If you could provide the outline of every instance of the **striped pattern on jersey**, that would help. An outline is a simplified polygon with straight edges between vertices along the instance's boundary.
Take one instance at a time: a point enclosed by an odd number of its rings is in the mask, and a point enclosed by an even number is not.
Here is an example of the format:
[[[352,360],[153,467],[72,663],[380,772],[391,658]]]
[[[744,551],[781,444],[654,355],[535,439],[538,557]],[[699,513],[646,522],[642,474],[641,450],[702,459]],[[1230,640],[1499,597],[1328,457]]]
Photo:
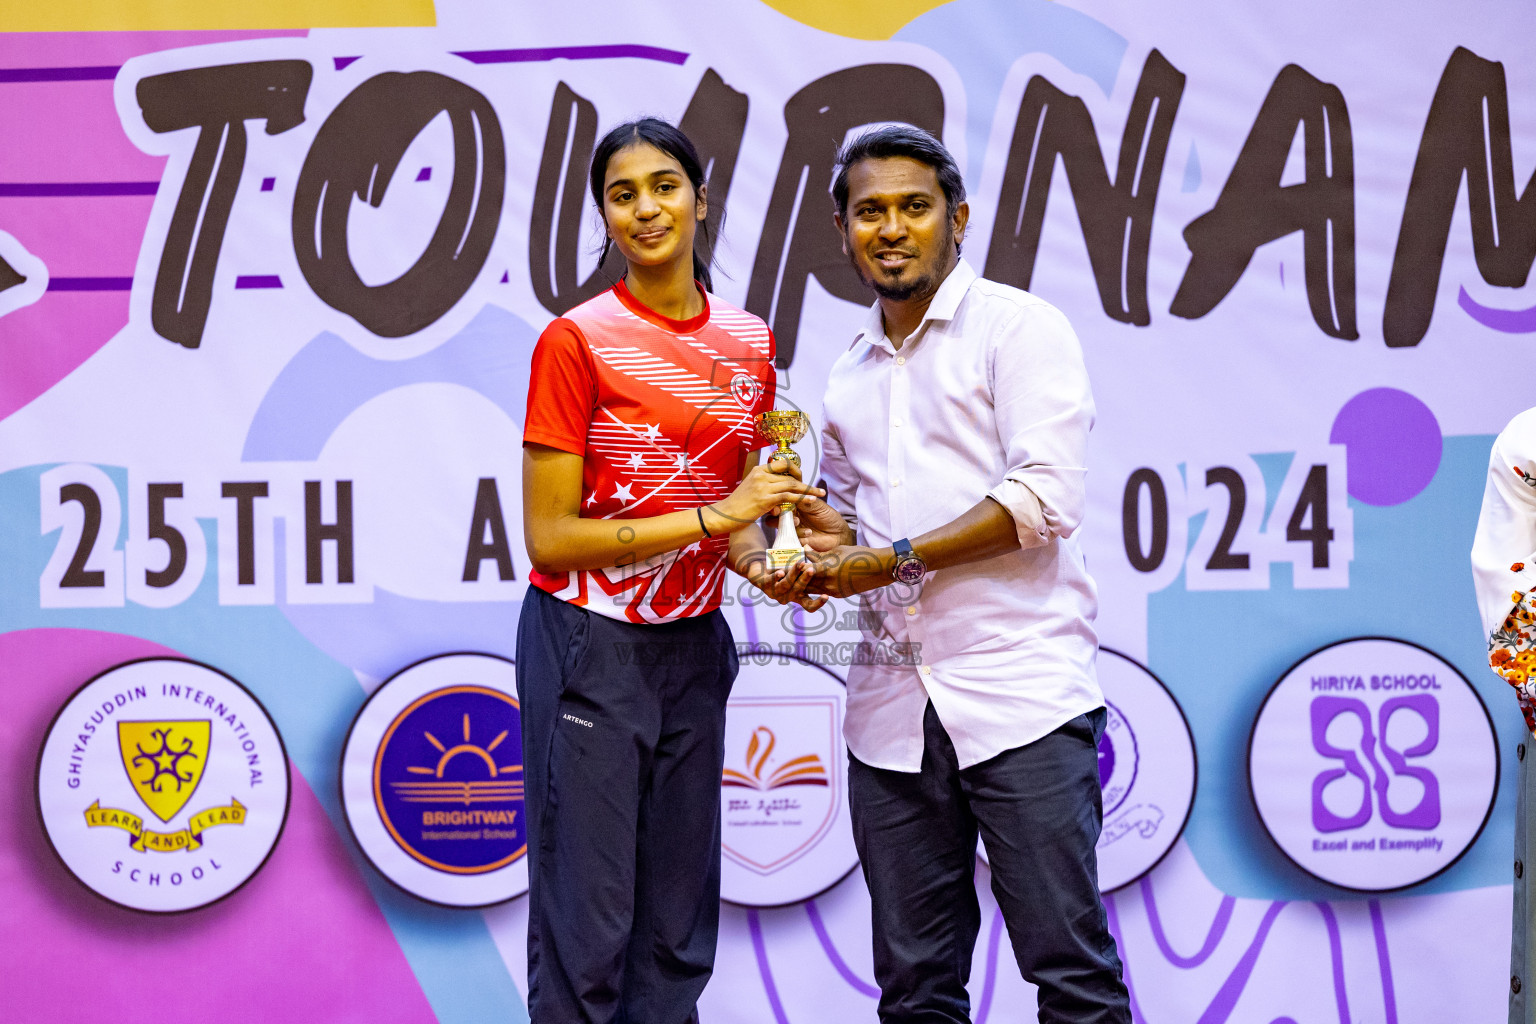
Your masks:
[[[633,311],[612,289],[567,313],[590,352],[595,399],[585,441],[581,517],[618,520],[650,517],[715,503],[730,495],[739,480],[742,460],[758,446],[753,416],[773,404],[773,339],[764,322],[709,295],[708,321],[685,332],[670,330]],[[607,616],[634,622],[660,623],[705,614],[719,606],[729,538],[719,536],[629,565],[554,574],[532,573],[531,581],[551,594]],[[537,417],[540,400],[537,380],[530,387],[530,424]]]

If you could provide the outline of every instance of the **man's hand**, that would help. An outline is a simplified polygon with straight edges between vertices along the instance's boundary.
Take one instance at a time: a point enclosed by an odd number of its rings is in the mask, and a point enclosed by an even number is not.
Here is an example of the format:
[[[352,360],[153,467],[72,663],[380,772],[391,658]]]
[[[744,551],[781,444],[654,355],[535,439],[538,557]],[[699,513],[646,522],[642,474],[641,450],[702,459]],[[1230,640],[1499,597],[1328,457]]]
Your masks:
[[[828,552],[843,544],[853,544],[854,533],[842,515],[814,493],[800,496],[794,512],[799,539],[804,547],[812,551]],[[790,476],[797,480],[802,480],[800,465],[774,455],[767,464],[770,471]]]
[[[820,498],[803,498],[795,510],[798,536],[803,546],[809,550],[826,553],[853,541],[852,531],[841,514]]]
[[[846,598],[892,584],[891,567],[896,556],[891,548],[872,548],[844,543],[824,552],[816,551],[808,552],[808,558],[815,563],[815,579],[807,586],[810,593]]]
[[[756,465],[748,470],[730,496],[704,508],[710,533],[735,532],[749,525],[784,503],[796,504],[807,496],[822,497],[826,491],[803,484],[796,473],[786,472],[781,468],[790,465],[785,460],[775,459],[768,466]]]

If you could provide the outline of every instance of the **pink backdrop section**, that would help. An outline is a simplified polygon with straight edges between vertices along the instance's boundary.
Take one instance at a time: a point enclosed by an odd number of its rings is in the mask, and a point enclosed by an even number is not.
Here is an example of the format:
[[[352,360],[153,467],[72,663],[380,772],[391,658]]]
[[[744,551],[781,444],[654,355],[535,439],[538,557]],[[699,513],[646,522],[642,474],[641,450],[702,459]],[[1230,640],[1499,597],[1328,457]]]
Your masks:
[[[0,185],[160,182],[165,160],[139,152],[122,130],[114,104],[112,78],[34,82],[0,80]],[[0,196],[0,224],[48,267],[51,278],[131,278],[153,201],[152,194],[123,196]],[[36,304],[9,314],[0,326],[0,420],[24,406],[73,371],[127,323],[128,290],[63,291],[51,288]],[[300,35],[304,32],[0,33],[0,71],[23,69],[113,68],[137,55],[181,47],[252,38]]]
[[[5,1021],[117,1024],[142,1012],[165,1024],[326,1021],[338,1024],[432,1024],[436,1019],[390,929],[314,795],[296,771],[291,772],[293,793],[286,828],[269,862],[247,885],[220,903],[191,914],[155,916],[118,908],[93,895],[67,873],[37,826],[34,782],[38,751],[52,716],[81,683],[126,660],[177,653],[136,637],[87,630],[34,629],[0,635],[0,689],[6,711],[0,718],[0,841],[0,961],[6,964],[7,990],[3,997]],[[112,964],[111,971],[93,971],[90,964]]]

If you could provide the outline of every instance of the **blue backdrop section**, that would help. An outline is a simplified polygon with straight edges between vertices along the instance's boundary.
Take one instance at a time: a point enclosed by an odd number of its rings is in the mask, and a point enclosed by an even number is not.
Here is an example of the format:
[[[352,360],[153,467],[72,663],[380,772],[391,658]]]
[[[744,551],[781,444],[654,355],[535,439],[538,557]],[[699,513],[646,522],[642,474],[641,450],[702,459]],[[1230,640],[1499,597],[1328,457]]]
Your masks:
[[[968,106],[967,142],[969,161],[966,176],[973,188],[979,184],[993,114],[1008,71],[1019,57],[1032,53],[1047,53],[1073,71],[1091,78],[1108,95],[1112,90],[1128,45],[1126,38],[1090,16],[1045,0],[961,0],[944,5],[913,20],[893,36],[894,40],[917,42],[945,56],[961,74]],[[978,23],[989,26],[985,34],[976,33]]]
[[[215,573],[207,573],[199,590],[171,615],[129,603],[121,608],[67,610],[38,608],[37,583],[57,540],[57,534],[38,535],[39,476],[51,466],[34,466],[0,475],[0,632],[33,628],[80,628],[134,635],[166,646],[231,674],[257,696],[277,724],[293,765],[314,792],[371,889],[441,1024],[483,1024],[486,1020],[522,1024],[528,1020],[525,1007],[480,913],[428,906],[394,889],[369,868],[350,837],[340,803],[338,770],[345,733],[365,696],[353,672],[315,647],[274,607],[219,606]],[[216,564],[217,521],[199,520],[209,543],[209,565]],[[118,468],[103,467],[126,494],[126,473]]]
[[[1515,747],[1526,733],[1509,686],[1488,670],[1468,559],[1486,477],[1491,436],[1446,437],[1439,469],[1423,492],[1401,504],[1381,508],[1352,499],[1355,550],[1348,590],[1295,590],[1291,585],[1289,564],[1275,563],[1268,591],[1190,592],[1182,577],[1148,600],[1149,665],[1174,693],[1188,717],[1202,766],[1225,766],[1224,774],[1204,770],[1185,838],[1210,881],[1229,895],[1268,899],[1348,899],[1352,894],[1314,879],[1292,864],[1268,837],[1254,810],[1246,778],[1247,744],[1254,719],[1268,691],[1286,670],[1314,649],[1351,636],[1380,634],[1422,644],[1458,668],[1473,684],[1490,711],[1499,737],[1500,784],[1491,818],[1470,850],[1445,873],[1411,890],[1415,895],[1510,884],[1515,790]],[[1267,456],[1258,460],[1273,485],[1276,460]]]
[[[331,332],[318,335],[294,356],[274,381],[252,419],[242,454],[244,461],[277,460],[308,461],[318,457],[328,439],[352,411],[372,399],[399,387],[426,382],[457,384],[480,392],[518,424],[526,414],[528,368],[538,334],[525,320],[499,307],[487,304],[463,329],[439,346],[416,357],[394,360],[371,358]]]

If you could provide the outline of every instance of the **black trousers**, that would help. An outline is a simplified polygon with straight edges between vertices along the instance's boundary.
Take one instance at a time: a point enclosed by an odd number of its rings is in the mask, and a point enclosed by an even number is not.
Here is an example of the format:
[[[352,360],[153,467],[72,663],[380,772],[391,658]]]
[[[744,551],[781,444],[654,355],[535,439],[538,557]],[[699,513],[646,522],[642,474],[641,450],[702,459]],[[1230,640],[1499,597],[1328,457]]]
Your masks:
[[[529,834],[529,1008],[533,1024],[683,1024],[696,1019],[696,1003],[712,972],[718,932],[720,869],[720,799],[726,703],[738,666],[730,631],[720,612],[676,623],[638,626],[597,615],[530,587],[518,628],[517,669],[525,767],[525,801]]]
[[[881,989],[879,1020],[907,1024],[969,1021],[968,977],[981,918],[973,880],[978,831],[985,842],[996,895],[1022,975],[1038,987],[1040,1021],[1131,1024],[1127,989],[1098,889],[1095,848],[1101,830],[1102,800],[1097,771],[1097,742],[1106,721],[1103,709],[1073,719],[1045,737],[963,770],[931,703],[924,714],[925,746],[920,773],[875,769],[850,756],[850,797],[854,837],[872,899],[875,975]]]

